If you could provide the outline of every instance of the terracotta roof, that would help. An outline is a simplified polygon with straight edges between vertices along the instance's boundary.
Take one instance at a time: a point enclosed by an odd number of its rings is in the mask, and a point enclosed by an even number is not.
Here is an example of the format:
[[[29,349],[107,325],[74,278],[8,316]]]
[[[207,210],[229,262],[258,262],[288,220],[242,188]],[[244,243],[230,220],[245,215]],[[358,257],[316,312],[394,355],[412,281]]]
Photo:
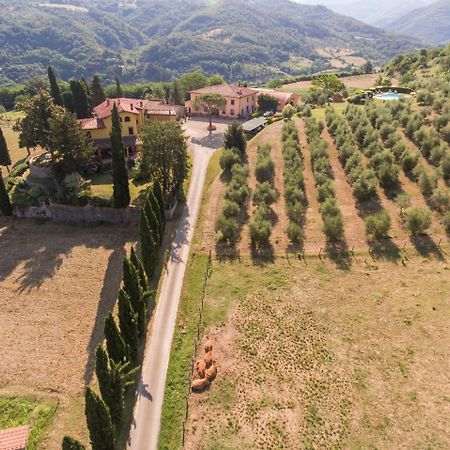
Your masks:
[[[255,95],[255,91],[251,89],[234,85],[221,84],[219,85],[209,86],[207,87],[191,91],[191,93],[201,94],[210,93],[219,94],[226,97],[243,97],[251,95]]]
[[[86,130],[104,129],[105,127],[103,120],[96,117],[92,118],[80,119],[77,121],[81,124],[83,129]]]
[[[28,439],[29,431],[29,425],[18,427],[0,431],[0,450],[24,450]]]
[[[268,90],[262,90],[258,91],[257,95],[260,96],[258,95],[266,94],[274,97],[280,102],[287,103],[290,99],[291,95],[292,96],[296,94],[289,92],[276,91],[274,90],[270,90],[266,89]]]
[[[165,104],[163,100],[149,100],[126,98],[115,98],[111,99],[107,99],[93,110],[93,115],[98,118],[101,119],[111,116],[114,104],[115,104],[119,112],[124,112],[132,114],[139,114],[141,110],[160,111],[160,114],[176,114],[177,106]]]

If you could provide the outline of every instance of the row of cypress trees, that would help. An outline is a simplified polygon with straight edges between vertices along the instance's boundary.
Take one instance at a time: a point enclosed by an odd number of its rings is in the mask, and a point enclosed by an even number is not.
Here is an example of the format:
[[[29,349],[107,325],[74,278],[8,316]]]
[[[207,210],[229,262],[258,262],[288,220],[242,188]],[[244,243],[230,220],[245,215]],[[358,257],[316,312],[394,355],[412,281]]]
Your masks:
[[[139,368],[139,345],[145,337],[147,320],[153,314],[154,304],[152,297],[153,293],[149,289],[149,282],[154,276],[157,268],[159,251],[165,228],[165,206],[160,183],[155,183],[149,192],[140,212],[140,240],[141,258],[139,258],[134,248],[131,248],[130,257],[125,256],[123,262],[122,285],[118,294],[118,324],[111,310],[105,320],[104,329],[106,349],[100,344],[97,346],[95,372],[98,380],[100,396],[89,385],[85,392],[85,413],[93,450],[113,450],[121,428],[123,417],[126,388],[134,384],[134,376]],[[76,440],[66,436],[62,443],[62,450],[83,450],[84,446]]]

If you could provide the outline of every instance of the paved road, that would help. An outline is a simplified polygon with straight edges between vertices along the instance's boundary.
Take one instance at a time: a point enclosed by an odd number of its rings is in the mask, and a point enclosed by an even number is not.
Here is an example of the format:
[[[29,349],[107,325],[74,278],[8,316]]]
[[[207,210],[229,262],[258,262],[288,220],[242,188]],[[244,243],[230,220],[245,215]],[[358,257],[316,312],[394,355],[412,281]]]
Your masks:
[[[167,370],[169,361],[171,345],[175,326],[180,296],[194,228],[199,212],[206,173],[210,158],[214,152],[213,149],[190,143],[190,147],[192,151],[193,159],[192,175],[187,200],[172,248],[155,314],[153,329],[149,336],[146,346],[146,353],[142,371],[143,375],[138,387],[138,398],[134,413],[134,418],[128,448],[135,450],[155,450],[157,446]]]

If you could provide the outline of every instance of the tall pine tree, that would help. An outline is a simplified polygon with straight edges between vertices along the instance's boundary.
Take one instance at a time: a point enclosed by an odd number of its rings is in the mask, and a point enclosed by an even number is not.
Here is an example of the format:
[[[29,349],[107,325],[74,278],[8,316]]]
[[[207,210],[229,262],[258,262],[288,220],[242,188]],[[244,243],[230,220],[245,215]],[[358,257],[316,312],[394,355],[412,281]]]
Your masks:
[[[130,258],[131,262],[137,270],[138,271],[141,288],[144,293],[147,292],[148,288],[147,279],[144,268],[142,262],[137,255],[134,248],[135,247],[131,247]]]
[[[108,354],[113,361],[117,363],[121,363],[126,361],[128,353],[126,343],[125,343],[114,318],[112,312],[110,312],[105,320],[104,332],[106,341],[106,345]]]
[[[82,81],[76,80],[70,80],[70,88],[72,95],[72,99],[74,111],[78,119],[87,118],[91,116],[88,96],[85,85]]]
[[[130,202],[130,194],[128,180],[128,172],[125,157],[124,147],[122,138],[121,127],[118,111],[115,104],[112,111],[112,129],[110,136],[112,155],[113,185],[113,190],[114,208],[126,208]]]
[[[5,186],[1,169],[0,170],[0,211],[3,215],[8,216],[12,216],[12,206]]]
[[[150,227],[149,222],[146,216],[144,208],[141,208],[140,221],[140,245],[143,265],[148,279],[152,278],[156,270],[158,254],[157,245],[153,237],[152,229]]]
[[[85,450],[85,446],[83,445],[78,441],[68,436],[64,436],[64,437],[62,441],[62,450]]]
[[[115,447],[115,436],[112,421],[107,407],[104,401],[89,387],[87,387],[85,393],[85,411],[92,449],[93,450],[113,450]]]
[[[121,288],[119,292],[118,309],[119,323],[122,336],[129,349],[131,363],[132,362],[135,366],[137,362],[139,333],[138,326],[138,319],[137,314],[133,309],[128,294]]]
[[[149,225],[153,233],[153,237],[158,244],[160,244],[162,239],[160,235],[161,227],[157,215],[159,215],[159,211],[152,200],[153,195],[149,194],[146,199],[144,206],[145,213],[149,223]]]
[[[115,80],[115,96],[116,98],[120,98],[124,97],[123,88],[122,90],[121,83],[119,77],[116,77]]]
[[[3,134],[3,132],[1,128],[0,129],[0,165],[4,166],[8,169],[7,170],[9,174],[9,167],[12,163],[11,160],[6,140]]]
[[[145,335],[146,321],[146,308],[144,294],[141,288],[138,271],[127,257],[124,257],[123,262],[123,288],[128,295],[130,299],[132,306],[138,317],[138,323],[139,337],[143,337]]]
[[[91,86],[91,102],[93,107],[94,107],[100,104],[106,100],[106,98],[105,93],[101,84],[100,78],[98,75],[94,75]]]
[[[162,220],[163,228],[164,231],[166,221],[165,216],[165,202],[163,193],[160,182],[155,182],[153,185],[153,193],[158,203],[160,210],[160,216]]]
[[[50,85],[50,92],[52,97],[55,104],[60,106],[64,106],[63,98],[61,94],[60,88],[57,81],[55,74],[51,66],[48,66],[48,77]]]

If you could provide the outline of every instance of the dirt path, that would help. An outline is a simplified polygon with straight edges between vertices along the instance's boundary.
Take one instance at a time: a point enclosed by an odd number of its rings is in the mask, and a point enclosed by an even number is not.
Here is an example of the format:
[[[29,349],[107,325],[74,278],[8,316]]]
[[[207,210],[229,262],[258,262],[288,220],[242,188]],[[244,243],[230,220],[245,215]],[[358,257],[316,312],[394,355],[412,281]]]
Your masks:
[[[128,447],[134,450],[156,449],[158,440],[163,399],[171,346],[182,286],[194,229],[200,208],[205,178],[209,161],[214,150],[191,143],[193,152],[193,163],[192,176],[187,200],[172,248],[164,277],[151,332],[146,347],[146,355],[143,363],[142,378],[139,382],[137,390],[138,396],[134,413],[134,426],[131,430]]]
[[[305,252],[314,252],[318,251],[325,246],[326,243],[324,235],[322,231],[323,223],[319,210],[319,203],[317,197],[317,190],[315,185],[315,181],[312,169],[310,149],[307,140],[305,125],[303,120],[296,117],[294,121],[299,130],[299,135],[302,151],[304,158],[304,169],[305,191],[307,201],[307,205],[305,225]]]
[[[352,189],[347,180],[345,172],[338,158],[338,153],[333,140],[326,126],[322,133],[322,137],[328,144],[328,151],[329,159],[334,176],[334,184],[336,192],[336,198],[340,209],[344,217],[345,233],[345,238],[349,247],[355,246],[358,247],[366,243],[366,239],[365,224],[358,212],[353,195]]]

